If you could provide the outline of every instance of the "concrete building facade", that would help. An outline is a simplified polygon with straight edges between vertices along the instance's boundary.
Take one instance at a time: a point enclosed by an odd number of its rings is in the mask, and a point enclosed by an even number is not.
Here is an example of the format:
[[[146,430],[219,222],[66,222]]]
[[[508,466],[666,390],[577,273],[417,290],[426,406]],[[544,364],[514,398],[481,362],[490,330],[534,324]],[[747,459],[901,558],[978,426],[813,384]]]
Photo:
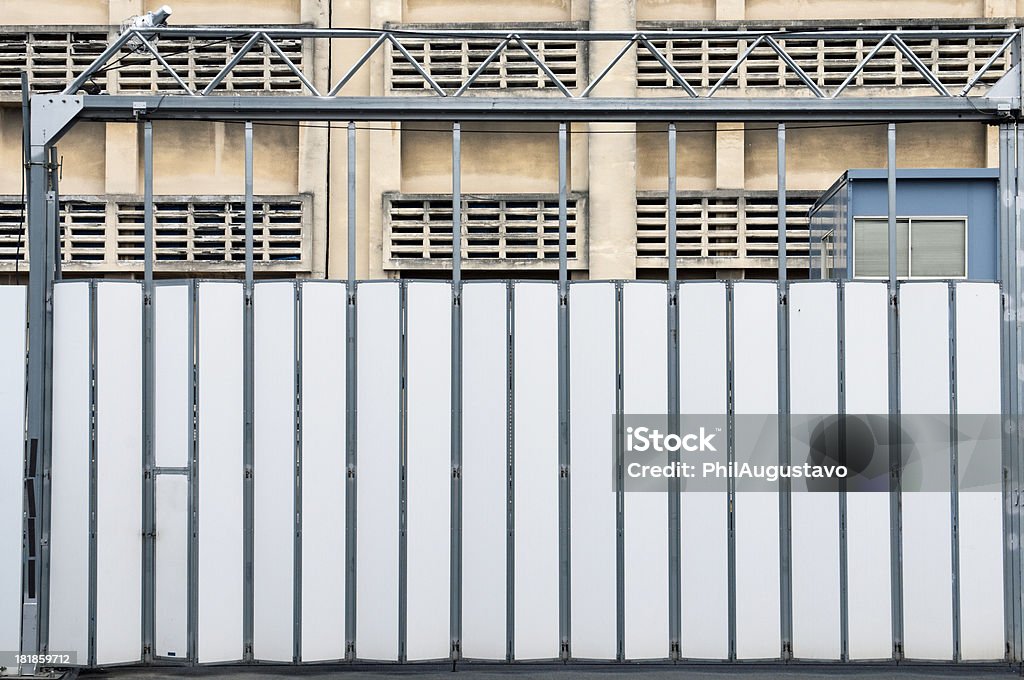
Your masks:
[[[696,88],[708,89],[746,46],[742,41],[714,40],[714,30],[818,28],[975,28],[1019,26],[1024,0],[688,0],[268,0],[264,2],[175,0],[171,24],[401,28],[566,28],[625,31],[678,28],[708,30],[709,40],[685,43],[662,39],[657,45]],[[777,264],[775,126],[678,122],[680,276],[692,278],[774,278]],[[570,133],[570,269],[574,278],[662,278],[666,268],[666,130],[662,124],[573,124]],[[442,277],[451,267],[451,127],[445,123],[357,124],[357,275],[361,278]],[[557,269],[557,126],[546,124],[466,124],[462,125],[463,264],[467,277],[553,277]],[[347,131],[344,125],[267,123],[255,129],[256,275],[342,278],[346,275]],[[54,4],[0,0],[0,274],[23,278],[26,265],[21,194],[22,188],[20,71],[26,69],[35,92],[56,91],[89,64],[115,35],[122,20],[164,4],[147,0],[64,0]],[[157,276],[218,276],[242,270],[243,129],[237,123],[161,121],[154,124]],[[137,277],[142,271],[141,143],[135,124],[78,124],[60,144],[64,269],[70,274]],[[788,133],[789,242],[793,277],[807,273],[807,208],[847,168],[879,168],[885,165],[885,128],[881,125],[792,125]],[[995,130],[976,123],[898,125],[898,159],[900,167],[993,167],[998,163]],[[496,44],[453,37],[408,42],[412,56],[445,88],[457,89]],[[341,95],[435,96],[401,53],[381,48],[345,87]],[[370,45],[369,39],[282,42],[282,48],[321,89],[330,89]],[[615,56],[620,44],[566,40],[530,45],[574,92]],[[524,53],[510,48],[480,77],[475,90],[490,96],[563,96]],[[683,96],[648,54],[631,49],[595,90],[595,96]],[[221,85],[223,93],[299,94],[303,86],[270,49],[257,48]],[[89,84],[110,93],[174,92],[175,82],[148,56],[124,53]],[[192,83],[203,85],[232,57],[242,41],[163,40],[158,49]],[[801,44],[802,66],[822,85],[837,85],[869,48],[871,41],[851,40],[841,44]],[[774,55],[755,52],[722,90],[745,95],[793,94],[794,79]],[[970,76],[997,46],[966,39],[912,46],[935,73]],[[927,83],[892,50],[852,85],[863,94],[931,94]],[[979,85],[990,85],[1004,71],[1009,55]]]

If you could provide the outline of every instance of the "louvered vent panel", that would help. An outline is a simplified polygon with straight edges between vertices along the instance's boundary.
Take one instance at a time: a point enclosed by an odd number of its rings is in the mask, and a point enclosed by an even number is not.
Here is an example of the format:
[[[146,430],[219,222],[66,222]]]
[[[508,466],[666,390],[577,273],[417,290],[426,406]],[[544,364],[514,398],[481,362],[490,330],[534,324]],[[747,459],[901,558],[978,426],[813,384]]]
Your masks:
[[[734,258],[775,257],[777,253],[777,229],[778,207],[775,192],[755,192],[733,193],[720,191],[709,194],[687,192],[677,195],[677,247],[682,266],[702,266],[698,258]],[[666,192],[639,192],[637,198],[637,258],[668,258],[667,197]],[[787,256],[806,258],[808,253],[808,210],[818,196],[813,192],[788,192],[787,197]]]
[[[542,268],[558,268],[558,195],[507,195],[467,197],[462,205],[463,258],[467,267],[485,268],[511,266]],[[434,261],[442,260],[450,267],[452,248],[452,213],[450,196],[437,195],[385,194],[386,231],[386,265],[393,269],[422,268],[442,264]],[[584,229],[581,225],[586,202],[581,194],[571,194],[567,204],[568,257],[571,268],[583,268]]]
[[[105,49],[111,36],[105,30],[60,30],[56,28],[38,31],[20,31],[9,27],[0,29],[0,95],[6,99],[20,98],[20,75],[23,70],[28,71],[30,86],[33,91],[60,91],[71,81],[85,70]],[[105,76],[101,74],[93,78],[96,84],[105,87]]]
[[[212,41],[200,38],[162,38],[157,47],[160,53],[190,87],[200,90],[207,86],[244,45],[248,36],[227,41]],[[214,92],[249,92],[300,93],[304,90],[301,82],[279,56],[265,43],[259,42],[250,49],[217,87]],[[126,56],[118,66],[118,88],[120,92],[182,92],[181,87],[148,52]],[[274,41],[299,70],[303,69],[303,45],[300,39],[278,39]]]
[[[452,91],[457,90],[476,70],[499,44],[500,40],[416,39],[402,39],[402,43],[411,55],[442,88]],[[485,91],[491,93],[503,90],[534,89],[557,91],[557,86],[521,47],[511,43],[488,66],[472,84],[469,91]],[[525,41],[539,58],[569,90],[576,89],[579,83],[580,55],[581,43],[567,40]],[[423,90],[432,91],[431,87],[399,50],[391,48],[390,63],[390,86],[393,91],[408,93]]]
[[[233,196],[232,200],[154,201],[155,255],[157,263],[243,263],[245,251],[245,204]],[[299,200],[256,198],[254,202],[254,258],[256,262],[301,262],[303,253],[303,202]],[[118,202],[117,207],[117,259],[123,262],[141,262],[144,254],[144,211],[142,202]]]
[[[952,92],[957,93],[997,50],[1003,42],[1002,37],[905,39],[906,43],[921,60]],[[715,84],[748,47],[749,42],[742,40],[716,38],[711,30],[705,40],[657,39],[651,41],[698,92],[704,92]],[[836,88],[878,42],[878,38],[856,39],[785,39],[781,35],[776,40],[815,83],[823,89]],[[757,47],[722,87],[773,88],[800,86],[800,80],[770,47],[763,45]],[[886,88],[912,86],[930,87],[924,77],[890,45],[885,45],[849,86]],[[639,49],[638,54],[638,86],[658,88],[678,87],[649,50]],[[973,93],[980,94],[1002,76],[1012,63],[1008,50],[983,76]],[[871,30],[923,29],[933,27],[911,26],[869,26]],[[786,32],[787,27],[771,26],[745,27],[749,30]],[[967,31],[977,27],[944,25],[936,28]],[[847,28],[830,26],[829,31],[856,31],[856,27]],[[788,27],[790,31],[807,30],[801,27]]]
[[[158,197],[154,204],[156,264],[159,271],[217,271],[241,269],[244,264],[244,198],[236,196],[219,197]],[[61,200],[62,265],[70,271],[141,270],[144,263],[144,204],[135,197],[73,196]],[[308,196],[254,197],[254,257],[258,266],[275,270],[309,271],[308,252],[311,225]],[[16,261],[27,262],[27,246],[19,196],[0,196],[0,269],[11,271]]]

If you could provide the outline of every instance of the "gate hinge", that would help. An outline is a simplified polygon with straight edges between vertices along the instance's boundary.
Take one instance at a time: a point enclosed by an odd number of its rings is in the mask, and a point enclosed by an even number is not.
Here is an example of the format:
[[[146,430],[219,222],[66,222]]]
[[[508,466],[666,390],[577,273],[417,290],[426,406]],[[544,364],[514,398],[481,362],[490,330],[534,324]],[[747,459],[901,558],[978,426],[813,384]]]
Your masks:
[[[355,479],[356,475],[356,469],[354,465],[349,465],[347,468],[347,472],[346,476],[350,479]]]
[[[461,659],[461,645],[460,640],[452,640],[451,644],[450,659],[454,661]]]
[[[461,466],[454,466],[452,469],[452,478],[455,479],[461,479]]]
[[[674,660],[678,660],[681,658],[680,645],[679,641],[672,641],[670,645],[670,659]]]
[[[152,648],[150,644],[144,644],[142,648],[142,655],[143,659],[147,659],[147,660],[152,658]]]
[[[782,658],[787,661],[793,659],[792,643],[789,641],[784,641],[782,647]]]
[[[246,642],[244,645],[244,654],[246,659],[253,659],[253,644],[250,642]]]
[[[345,645],[345,656],[346,660],[354,660],[356,651],[355,645],[354,641],[347,641]]]
[[[569,660],[570,656],[570,642],[566,639],[562,639],[560,647],[560,656],[561,660],[565,661]]]
[[[253,471],[252,467],[246,467],[244,471],[244,478],[247,479],[253,479]]]
[[[559,474],[560,478],[569,478],[569,465],[561,465]]]
[[[894,645],[894,654],[895,660],[900,661],[904,660],[904,654],[903,645],[901,642]]]

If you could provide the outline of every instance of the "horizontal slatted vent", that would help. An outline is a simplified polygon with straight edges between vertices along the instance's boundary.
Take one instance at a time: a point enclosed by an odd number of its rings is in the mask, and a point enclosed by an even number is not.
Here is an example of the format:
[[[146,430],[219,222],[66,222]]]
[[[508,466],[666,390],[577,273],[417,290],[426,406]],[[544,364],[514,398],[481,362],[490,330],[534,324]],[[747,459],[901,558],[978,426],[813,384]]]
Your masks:
[[[711,193],[681,192],[677,197],[677,249],[682,266],[702,267],[701,258],[735,258],[739,266],[748,266],[738,261],[749,258],[776,257],[778,250],[778,206],[775,192],[718,192]],[[637,198],[637,254],[640,259],[668,258],[667,197],[666,192],[639,192]],[[816,192],[787,192],[787,256],[806,258],[808,254],[808,210],[817,198]]]
[[[248,35],[228,41],[212,41],[200,38],[162,38],[157,47],[159,52],[189,86],[200,90],[210,83],[244,45]],[[257,42],[243,57],[213,92],[246,92],[303,93],[302,83],[282,59],[265,42]],[[136,92],[183,92],[181,87],[149,53],[145,52],[125,57],[118,66],[118,90],[123,93]],[[299,70],[303,68],[303,47],[301,39],[276,39],[276,43]]]
[[[244,237],[245,225],[244,198],[237,196],[219,197],[157,197],[154,206],[155,232],[155,261],[159,271],[183,271],[239,269],[244,265]],[[70,270],[141,270],[144,263],[144,204],[135,197],[64,197],[61,203],[62,266]],[[257,264],[274,270],[309,271],[308,249],[311,220],[307,196],[276,196],[254,198],[254,257]],[[19,196],[0,196],[0,270],[12,270],[17,259],[23,265],[27,260],[27,244]]]
[[[0,95],[7,99],[20,98],[20,75],[23,70],[28,71],[30,87],[34,91],[52,92],[60,91],[101,55],[111,37],[105,30],[60,30],[55,28],[50,30],[28,31],[0,29]],[[101,74],[93,79],[100,87],[105,87],[105,77]]]
[[[558,268],[558,195],[506,195],[473,196],[462,200],[463,260],[469,268],[490,268],[497,267]],[[386,267],[393,269],[427,268],[450,265],[452,249],[452,218],[451,195],[385,194],[386,234]],[[571,268],[584,268],[585,264],[580,256],[585,251],[584,230],[580,225],[586,202],[581,194],[570,194],[567,204],[568,257]]]
[[[219,201],[154,201],[155,257],[158,263],[182,262],[245,263],[245,205],[242,199]],[[254,258],[255,262],[300,261],[302,257],[303,207],[301,200],[287,200],[255,198],[253,211],[254,233]],[[117,204],[117,260],[142,262],[144,253],[144,208],[141,202],[123,202]]]
[[[707,38],[699,40],[659,39],[651,41],[698,92],[704,93],[717,82],[748,47],[748,41],[715,37],[710,30]],[[1004,39],[991,37],[963,38],[942,38],[926,39],[905,38],[905,42],[921,60],[952,92],[957,93],[998,49]],[[856,39],[786,39],[781,36],[776,40],[814,82],[823,89],[837,88],[878,42],[878,38]],[[800,80],[770,47],[762,45],[756,48],[722,87],[759,88],[801,87]],[[880,50],[848,87],[885,88],[915,86],[930,87],[925,79],[903,55],[888,44]],[[679,87],[647,49],[637,51],[638,86],[657,88]],[[973,94],[980,94],[1002,76],[1012,63],[1008,50],[982,77]],[[924,29],[932,27],[914,26],[870,26],[870,30]],[[787,27],[743,27],[756,31],[786,31]],[[965,31],[981,27],[944,25],[936,28]],[[858,27],[829,26],[830,31],[855,31]],[[789,30],[806,30],[790,26]]]
[[[409,39],[401,41],[411,55],[442,88],[453,91],[461,87],[499,44],[501,40]],[[483,91],[491,94],[505,90],[521,90],[526,89],[558,91],[557,86],[521,46],[510,43],[488,66],[472,84],[468,91]],[[580,53],[581,43],[569,40],[525,41],[539,58],[570,91],[576,89],[579,83]],[[432,91],[430,86],[400,51],[391,48],[390,61],[390,86],[393,91],[408,93],[423,90]]]

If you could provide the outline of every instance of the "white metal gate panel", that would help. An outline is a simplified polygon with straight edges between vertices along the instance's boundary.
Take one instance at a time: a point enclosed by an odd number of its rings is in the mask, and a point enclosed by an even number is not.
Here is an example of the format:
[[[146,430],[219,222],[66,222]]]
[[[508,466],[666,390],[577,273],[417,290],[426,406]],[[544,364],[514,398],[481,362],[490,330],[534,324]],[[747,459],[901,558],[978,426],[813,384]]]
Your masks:
[[[779,496],[777,492],[737,491],[735,504],[736,606],[736,654],[738,658],[776,658],[781,650],[780,619],[780,590],[774,585],[779,583]],[[737,414],[777,414],[777,286],[773,283],[737,283],[734,288],[733,323],[733,343],[735,410]],[[736,451],[749,450],[756,444],[737,431]]]
[[[668,512],[667,493],[630,493],[624,497],[625,573],[625,654],[627,659],[666,658],[669,652],[668,561]],[[623,386],[624,414],[663,414],[667,412],[667,286],[659,283],[631,283],[623,285]]]
[[[357,289],[357,342],[359,348],[357,362],[358,407],[357,536],[357,612],[356,653],[361,659],[398,660],[399,566],[399,378],[399,331],[400,327],[399,286],[396,282],[360,283]]]
[[[89,663],[90,609],[90,543],[91,413],[91,317],[92,299],[89,282],[69,282],[54,285],[53,319],[54,327],[52,457],[51,487],[49,649],[76,652],[80,663]]]
[[[612,491],[614,424],[612,415],[616,410],[616,289],[611,283],[577,284],[570,289],[570,447],[572,468],[570,501],[572,654],[578,658],[615,659],[617,651],[617,507],[617,497]]]
[[[0,383],[0,648],[7,650],[20,650],[21,625],[22,569],[21,553],[22,545],[22,509],[23,499],[22,484],[24,451],[25,393],[26,289],[22,286],[0,286],[0,373],[4,378]]]
[[[553,659],[559,656],[558,567],[558,506],[557,309],[557,287],[550,283],[516,283],[514,290],[515,396],[514,465],[515,559],[515,630],[514,653],[516,659]]]
[[[682,492],[680,501],[681,565],[681,653],[684,658],[726,659],[729,655],[728,497],[724,490],[695,493]],[[701,283],[681,284],[679,291],[680,410],[684,414],[725,414],[727,409],[727,312],[725,283]]]
[[[902,494],[902,549],[904,628],[904,651],[908,658],[943,660],[953,658],[952,579],[950,516],[950,494],[939,491],[917,491]],[[946,283],[919,283],[900,288],[900,407],[903,414],[936,414],[949,417],[949,292]],[[916,471],[927,479],[938,479],[949,474],[949,442],[933,445],[929,442],[921,451],[902,450],[905,478]],[[900,425],[905,428],[909,425],[904,417]],[[914,460],[914,469],[907,462]]]
[[[448,658],[450,651],[450,537],[451,515],[451,321],[452,291],[449,283],[418,282],[408,284],[407,293],[407,518],[407,656],[411,660]]]
[[[304,281],[302,285],[301,372],[302,480],[301,504],[302,514],[301,591],[301,655],[303,661],[339,660],[345,657],[346,550],[344,533],[347,494],[345,457],[346,425],[346,368],[345,361],[347,288],[340,283]]]
[[[295,352],[295,283],[286,281],[255,284],[253,294],[253,513],[253,657],[260,660],[289,661],[293,659],[293,624],[295,577],[295,495],[296,491]]]
[[[98,664],[121,663],[141,660],[142,522],[142,290],[138,283],[101,282],[96,284],[96,477],[96,533],[96,660]]]
[[[154,455],[157,468],[176,468],[174,473],[158,474],[154,482],[155,539],[154,552],[154,656],[173,659],[187,658],[188,648],[190,514],[190,495],[189,472],[193,440],[192,407],[192,332],[193,327],[192,286],[185,284],[160,284],[154,289]]]
[[[984,487],[958,491],[959,531],[959,568],[961,657],[967,660],[995,660],[1003,658],[1006,651],[1002,642],[1004,617],[1002,532],[1003,510],[1001,484],[1001,453],[998,440],[970,451],[971,441],[960,440],[960,489],[965,488],[965,483],[983,483]],[[957,411],[960,415],[1000,413],[1000,335],[999,322],[1001,304],[998,287],[990,284],[956,283],[956,389]]]
[[[243,289],[241,284],[230,282],[201,282],[198,289],[198,518],[198,656],[201,663],[240,660],[243,655],[243,346]]]
[[[888,476],[878,481],[878,491],[865,491],[847,494],[848,586],[848,644],[850,659],[883,659],[892,656],[890,526]],[[844,382],[847,414],[888,414],[887,288],[885,283],[848,282],[844,284],[845,348]]]
[[[508,458],[507,400],[508,388],[508,286],[503,283],[467,283],[463,289],[463,459],[462,480],[463,510],[462,653],[468,658],[504,660],[507,650],[508,508],[507,466]]]
[[[837,660],[841,654],[839,492],[807,492],[797,479],[793,482],[792,505],[792,529],[793,653],[796,658]],[[790,412],[794,414],[838,414],[838,327],[837,284],[830,282],[801,282],[790,285],[788,302],[790,329]],[[792,464],[801,464],[809,459],[810,447],[806,433],[793,432],[791,442]]]
[[[355,604],[357,659],[438,660],[450,654],[452,489],[462,491],[462,657],[531,660],[559,658],[558,292],[553,283],[467,283],[462,290],[463,465],[461,479],[451,472],[452,289],[446,282],[368,282],[357,286],[357,470],[346,472],[346,286],[335,282],[260,282],[254,289],[253,655],[260,661],[335,661],[347,658],[346,610]],[[905,436],[900,555],[891,555],[889,475],[879,474],[871,491],[807,493],[795,479],[792,497],[792,639],[795,658],[838,660],[845,640],[851,660],[892,657],[892,568],[903,576],[904,651],[909,659],[946,660],[970,660],[998,660],[1004,653],[1002,442],[998,436],[961,438],[955,450],[942,427],[919,431],[922,413],[958,425],[1000,411],[1000,291],[993,283],[916,282],[900,284],[899,397]],[[142,655],[143,288],[135,282],[65,282],[56,285],[49,649],[78,652],[80,665],[138,662]],[[155,648],[157,658],[236,662],[244,657],[244,288],[235,282],[161,283],[155,289]],[[667,404],[668,290],[661,282],[586,282],[569,287],[569,606],[573,659],[666,659],[669,655],[668,503],[665,493],[614,493],[615,414],[665,414]],[[736,490],[734,535],[729,533],[727,491],[687,490],[681,480],[681,656],[690,659],[760,659],[781,657],[780,497],[779,493]],[[790,412],[796,415],[888,413],[888,290],[883,282],[801,282],[788,286]],[[731,378],[737,418],[778,413],[777,284],[708,282],[679,285],[681,414],[726,414]],[[358,484],[354,603],[346,589],[346,492]],[[777,432],[736,426],[737,460],[756,444],[762,461],[775,463]],[[24,333],[0,329],[0,363],[23,375]],[[19,636],[19,592],[10,584],[0,635]],[[20,512],[0,505],[0,526],[20,550]],[[24,317],[24,289],[0,290],[0,310]],[[24,405],[20,393],[4,401],[0,415],[16,430]],[[793,427],[792,463],[802,463],[810,449],[809,433]],[[20,561],[11,561],[9,583],[19,582]],[[198,604],[196,629],[189,631],[190,603]],[[193,398],[198,401],[195,440],[190,416]],[[5,444],[17,461],[21,437]],[[192,510],[196,510],[198,544],[192,544]],[[933,490],[955,475],[958,487]],[[842,564],[844,506],[847,563]]]
[[[158,474],[156,478],[154,496],[156,530],[154,579],[155,585],[154,626],[154,655],[173,659],[187,658],[188,644],[188,613],[189,591],[188,587],[189,501],[188,477],[183,474]]]

